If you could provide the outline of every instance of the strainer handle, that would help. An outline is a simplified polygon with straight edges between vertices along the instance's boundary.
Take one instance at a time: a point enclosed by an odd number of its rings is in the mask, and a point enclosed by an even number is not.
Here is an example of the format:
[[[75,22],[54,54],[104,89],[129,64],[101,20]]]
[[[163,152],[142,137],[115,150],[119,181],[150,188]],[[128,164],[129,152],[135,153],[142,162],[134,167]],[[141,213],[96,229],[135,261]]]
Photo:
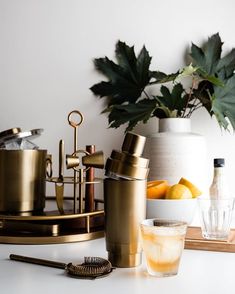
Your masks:
[[[56,268],[65,269],[67,265],[67,264],[61,262],[57,262],[48,260],[31,257],[18,255],[14,254],[10,254],[9,258],[12,260],[24,262],[28,263],[35,264],[52,267]]]

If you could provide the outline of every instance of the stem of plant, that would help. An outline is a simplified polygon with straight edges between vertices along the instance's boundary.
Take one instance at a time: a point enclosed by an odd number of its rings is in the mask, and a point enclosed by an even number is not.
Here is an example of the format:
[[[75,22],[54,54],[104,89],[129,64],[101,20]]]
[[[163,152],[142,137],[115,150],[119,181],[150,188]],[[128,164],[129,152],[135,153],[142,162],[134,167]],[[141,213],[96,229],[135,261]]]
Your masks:
[[[150,97],[146,91],[144,89],[143,92],[146,96],[149,100],[150,98]]]
[[[188,117],[188,115],[186,116],[185,113],[186,115],[186,111],[188,107],[189,102],[191,99],[193,90],[195,86],[195,82],[196,82],[194,77],[192,77],[192,88],[191,86],[190,90],[188,94],[188,97],[185,107],[183,114],[183,116],[181,117]]]
[[[196,105],[195,102],[198,100],[196,96],[193,104],[192,107],[193,108],[191,108],[186,116],[186,117],[190,117],[193,112],[197,109],[198,109],[198,106],[201,105],[199,108],[202,106],[201,102],[198,102]]]

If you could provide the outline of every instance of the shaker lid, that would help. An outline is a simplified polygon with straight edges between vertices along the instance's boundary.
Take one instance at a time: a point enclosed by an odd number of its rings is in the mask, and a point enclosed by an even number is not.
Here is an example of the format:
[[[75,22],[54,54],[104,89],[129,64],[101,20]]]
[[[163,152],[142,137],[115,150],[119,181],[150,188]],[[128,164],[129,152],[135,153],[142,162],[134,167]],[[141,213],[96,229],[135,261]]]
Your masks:
[[[225,159],[223,158],[215,158],[214,161],[214,167],[224,167],[225,165]]]
[[[137,134],[131,133],[128,132],[125,136],[124,141],[122,145],[122,151],[113,150],[110,157],[107,159],[105,167],[105,175],[112,178],[116,179],[121,178],[131,180],[144,180],[147,178],[149,170],[148,166],[149,164],[149,159],[141,157],[141,155],[144,149],[146,138]]]
[[[125,136],[122,147],[122,151],[133,155],[136,156],[141,156],[143,152],[145,144],[146,138],[146,137],[130,132],[127,132]]]

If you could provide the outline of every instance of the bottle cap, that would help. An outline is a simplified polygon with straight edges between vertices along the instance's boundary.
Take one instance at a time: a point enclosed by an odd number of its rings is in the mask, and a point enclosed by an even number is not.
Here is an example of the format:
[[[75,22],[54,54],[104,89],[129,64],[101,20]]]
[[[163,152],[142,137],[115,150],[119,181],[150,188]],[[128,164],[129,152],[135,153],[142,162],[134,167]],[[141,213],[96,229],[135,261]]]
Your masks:
[[[214,167],[224,167],[225,166],[225,162],[224,158],[215,158],[214,161]]]

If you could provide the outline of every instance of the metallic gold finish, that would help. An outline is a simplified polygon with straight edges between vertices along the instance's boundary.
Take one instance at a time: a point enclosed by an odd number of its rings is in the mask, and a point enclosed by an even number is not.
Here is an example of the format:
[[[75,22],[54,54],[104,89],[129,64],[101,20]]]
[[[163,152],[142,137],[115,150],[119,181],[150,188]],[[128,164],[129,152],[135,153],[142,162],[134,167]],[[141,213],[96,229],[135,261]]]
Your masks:
[[[84,119],[84,118],[81,112],[77,110],[75,110],[71,111],[68,115],[68,121],[71,126],[75,128],[82,124],[82,123]],[[78,115],[78,116],[80,120],[80,121],[77,122],[74,120],[72,118],[73,115]]]
[[[97,210],[93,212],[80,214],[67,214],[61,215],[61,214],[49,211],[41,215],[18,216],[14,215],[0,215],[0,243],[30,244],[50,244],[54,243],[56,244],[68,242],[76,242],[100,238],[104,236],[104,210]],[[100,200],[96,199],[95,200],[100,202]],[[52,200],[55,200],[54,196]],[[66,200],[69,197],[65,197]]]
[[[112,173],[119,177],[128,179],[132,179],[143,180],[147,178],[149,170],[148,168],[145,168],[134,165],[131,165],[125,162],[123,162],[116,160],[108,158],[106,162],[105,168],[106,172],[106,176],[110,176],[110,173]]]
[[[34,129],[29,131],[19,132],[18,131],[19,129],[17,128],[16,128],[2,132],[2,134],[0,137],[0,145],[11,142],[16,141],[20,139],[29,139],[30,137],[30,140],[39,136],[40,136],[43,130],[44,129]]]
[[[59,176],[58,178],[59,182],[56,182],[55,185],[56,200],[58,209],[61,214],[64,214],[63,204],[64,190],[64,184],[63,180],[64,180],[63,176],[64,162],[64,141],[62,140],[60,140],[59,145]]]
[[[68,116],[68,121],[70,125],[74,128],[74,151],[75,153],[78,148],[78,141],[77,143],[78,135],[78,125],[79,127],[82,123],[84,119],[84,118],[81,112],[77,110],[73,110],[75,111],[71,111]],[[77,189],[77,183],[76,185],[77,179],[77,172],[74,167],[74,174],[73,178],[74,182],[73,187],[74,205],[74,213],[78,212],[77,211],[77,200],[76,202],[77,195],[76,197]],[[78,116],[80,120],[78,122],[72,119],[73,114],[74,115],[78,115]]]
[[[149,161],[150,160],[142,157],[139,157],[129,154],[115,150],[112,150],[110,158],[113,159],[118,160],[122,162],[127,163],[131,165],[137,166],[139,167],[148,168]]]
[[[45,188],[46,158],[47,150],[0,150],[0,212],[21,212],[43,210],[45,203]]]
[[[85,218],[81,221],[78,220],[78,224],[82,224],[84,226],[78,228],[83,232],[85,231],[92,236],[94,236],[94,230],[101,229],[93,226],[96,221],[100,227],[100,218],[94,218],[91,210],[95,210],[94,213],[99,213],[97,202],[95,200],[93,194],[93,202],[91,205],[92,209],[85,209],[86,213],[84,211],[84,198],[86,203],[85,191],[92,187],[94,184],[102,182],[101,180],[93,177],[87,177],[93,168],[103,168],[104,166],[103,152],[98,152],[93,154],[93,151],[78,149],[78,127],[83,123],[83,115],[79,111],[75,110],[69,113],[68,118],[69,125],[73,127],[74,131],[74,148],[72,155],[66,155],[66,165],[67,169],[73,169],[73,177],[65,177],[61,171],[61,157],[59,157],[59,176],[55,177],[49,176],[46,181],[55,183],[57,191],[56,192],[57,205],[59,212],[63,215],[52,216],[53,222],[61,217],[66,217],[61,219],[73,218],[75,214],[80,218]],[[67,199],[73,200],[73,215],[68,215],[66,210],[65,212],[63,208],[63,200]],[[73,184],[73,196],[63,196],[63,192],[64,184]],[[41,216],[41,220],[48,219],[48,216]],[[91,239],[96,238],[91,236]],[[83,155],[79,154],[83,152]],[[88,189],[85,189],[88,185]],[[30,216],[33,218],[36,216]],[[83,165],[81,168],[80,164]]]
[[[77,144],[78,132],[78,128],[83,122],[84,118],[81,112],[77,110],[75,110],[71,111],[68,115],[68,121],[70,125],[74,128],[74,152],[78,149]],[[80,120],[81,121],[77,121],[73,120],[72,116],[74,115],[78,115],[78,116]]]
[[[82,164],[87,167],[91,167],[98,168],[102,169],[104,166],[104,156],[103,151],[98,151],[91,154],[88,151],[84,150],[77,150],[71,155],[66,155],[66,163],[67,169],[71,169],[72,168],[74,169],[80,165],[80,160],[78,156],[76,156],[80,153],[85,153],[85,156],[82,157]]]
[[[31,257],[25,256],[20,255],[10,254],[9,258],[12,260],[35,264],[57,268],[66,270],[66,273],[69,275],[84,279],[85,278],[93,279],[104,276],[112,272],[113,268],[111,263],[107,260],[99,257],[84,257],[84,263],[80,264],[73,265],[71,262],[67,264],[65,263],[48,260]]]
[[[104,193],[105,215],[105,222],[106,248],[108,252],[109,259],[114,266],[121,267],[133,267],[139,265],[141,261],[141,250],[139,230],[139,223],[145,218],[146,210],[146,180],[127,180],[121,179],[117,180],[109,179],[104,179]]]
[[[104,166],[104,156],[103,151],[98,151],[93,153],[82,157],[82,162],[84,166],[88,167],[92,167],[102,169]]]
[[[89,184],[85,186],[85,212],[95,211],[94,210],[94,194],[95,196],[94,184]],[[95,177],[95,171],[93,167],[90,167],[86,172],[86,182],[90,182],[94,181]],[[95,152],[95,145],[86,145],[86,151],[90,154],[96,153]]]
[[[59,234],[59,224],[55,224],[41,223],[22,221],[18,222],[10,220],[3,220],[1,230],[3,231],[5,235],[13,233],[16,234],[16,232],[21,232],[32,233],[36,234],[47,235],[58,236]]]
[[[129,132],[127,133],[126,133],[122,147],[122,151],[133,155],[139,157],[137,156],[141,156],[143,152],[146,139],[146,137],[136,134]]]
[[[11,244],[25,244],[29,245],[50,244],[54,244],[67,243],[85,241],[91,240],[104,237],[104,232],[105,231],[102,230],[98,231],[79,234],[78,232],[68,233],[61,234],[57,236],[41,236],[43,235],[26,236],[22,237],[22,235],[15,236],[15,235],[12,236],[0,235],[0,243]]]
[[[79,213],[83,213],[83,200],[85,196],[84,178],[84,176],[83,169],[80,169],[78,174],[78,178],[79,184],[78,188],[79,194],[78,192],[79,202]]]
[[[21,128],[15,128],[17,127],[13,128],[0,132],[0,138],[5,137],[11,135],[17,134],[17,133],[21,132]]]
[[[28,216],[22,215],[7,215],[9,214],[4,215],[0,215],[0,220],[5,221],[3,220],[7,220],[24,221],[44,221],[65,220],[74,219],[85,218],[93,216],[103,215],[104,214],[104,210],[98,210],[96,211],[87,213],[79,214],[75,214],[71,213],[62,215],[58,214],[51,214],[50,212],[40,215],[26,215]]]
[[[63,204],[64,190],[64,183],[59,181],[55,183],[55,192],[57,205],[58,209],[61,214],[64,214]]]
[[[145,158],[140,157],[143,151],[146,138],[132,133],[127,133],[124,140],[122,147],[122,152],[115,150],[112,151],[111,156],[107,159],[105,167],[105,175],[112,178],[116,179],[121,178],[133,180],[134,179],[139,180],[143,180],[147,178],[149,170],[148,168],[149,160]]]
[[[66,163],[67,169],[75,168],[75,167],[79,166],[80,162],[79,158],[77,157],[79,156],[71,155],[66,155]]]
[[[59,145],[59,178],[61,181],[62,183],[63,181],[63,177],[64,161],[64,140],[60,140]]]

